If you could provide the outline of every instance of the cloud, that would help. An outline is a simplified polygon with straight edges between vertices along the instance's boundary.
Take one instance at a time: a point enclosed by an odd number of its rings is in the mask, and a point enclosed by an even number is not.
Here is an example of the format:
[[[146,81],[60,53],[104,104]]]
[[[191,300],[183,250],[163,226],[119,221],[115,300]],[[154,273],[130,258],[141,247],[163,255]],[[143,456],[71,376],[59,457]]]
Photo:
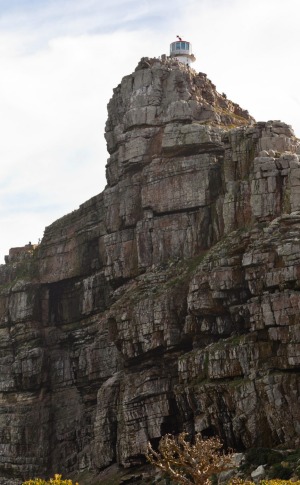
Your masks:
[[[50,38],[36,49],[23,49],[23,45],[30,39],[30,32],[21,33],[5,32],[0,35],[0,45],[4,46],[0,53],[1,77],[0,101],[1,113],[0,125],[1,133],[0,153],[1,165],[0,192],[0,225],[6,229],[1,234],[0,254],[6,254],[10,247],[22,244],[21,240],[33,240],[37,232],[41,238],[44,227],[56,218],[77,208],[79,204],[103,190],[105,183],[105,167],[108,155],[104,138],[104,128],[107,116],[107,103],[112,94],[112,90],[120,81],[122,76],[133,71],[139,59],[146,53],[160,55],[161,35],[151,38],[149,31],[144,29],[139,31],[122,31],[115,34],[92,34],[68,35]],[[44,210],[45,220],[41,223],[41,215]],[[17,219],[18,214],[21,221],[21,231]]]
[[[300,42],[300,32],[298,25],[300,6],[298,0],[287,0],[283,3],[279,0],[246,0],[242,2],[237,0],[206,1],[200,2],[192,0],[187,4],[182,21],[191,38],[197,41],[192,43],[197,50],[197,67],[208,74],[220,92],[224,92],[232,99],[240,104],[258,120],[281,119],[293,125],[297,133],[300,134],[300,113],[293,103],[292,99],[293,93],[298,93],[300,82],[300,72],[297,65],[298,49]]]
[[[16,1],[9,10],[4,11],[4,15],[0,19],[0,25],[4,31],[9,32],[13,31],[29,34],[26,44],[22,47],[26,50],[30,48],[30,41],[32,44],[31,48],[36,48],[44,42],[57,37],[74,36],[88,34],[100,34],[111,33],[119,31],[143,30],[148,24],[155,31],[158,26],[151,23],[153,17],[161,23],[167,24],[172,16],[179,12],[180,0],[174,0],[172,9],[165,3],[157,0],[113,0],[100,2],[96,0],[72,0],[52,1],[40,0],[36,2],[26,1],[22,3]]]

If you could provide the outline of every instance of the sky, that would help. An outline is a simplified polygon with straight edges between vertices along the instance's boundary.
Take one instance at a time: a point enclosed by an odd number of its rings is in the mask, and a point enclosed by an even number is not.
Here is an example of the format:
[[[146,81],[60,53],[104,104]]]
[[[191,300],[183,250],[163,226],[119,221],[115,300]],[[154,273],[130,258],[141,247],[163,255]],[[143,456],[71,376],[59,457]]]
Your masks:
[[[108,156],[104,136],[104,128],[107,116],[107,105],[113,90],[125,75],[133,71],[142,56],[155,57],[169,52],[169,45],[178,35],[191,42],[197,60],[192,66],[198,71],[205,72],[219,91],[248,111],[257,121],[280,120],[292,125],[296,135],[300,137],[300,76],[299,59],[300,37],[300,0],[177,0],[0,0],[0,264],[11,247],[22,246],[30,241],[34,244],[43,237],[44,228],[60,217],[78,208],[80,204],[102,191],[106,185],[105,168]]]

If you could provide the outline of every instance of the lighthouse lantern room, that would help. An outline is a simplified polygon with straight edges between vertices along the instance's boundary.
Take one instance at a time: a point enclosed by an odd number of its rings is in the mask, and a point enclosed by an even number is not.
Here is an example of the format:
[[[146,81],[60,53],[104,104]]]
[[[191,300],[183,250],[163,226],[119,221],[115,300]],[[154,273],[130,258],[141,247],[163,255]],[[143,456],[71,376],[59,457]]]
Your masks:
[[[184,41],[181,37],[177,36],[177,41],[171,43],[170,46],[170,57],[176,58],[181,62],[189,65],[196,60],[195,56],[192,53],[192,47],[190,42]]]

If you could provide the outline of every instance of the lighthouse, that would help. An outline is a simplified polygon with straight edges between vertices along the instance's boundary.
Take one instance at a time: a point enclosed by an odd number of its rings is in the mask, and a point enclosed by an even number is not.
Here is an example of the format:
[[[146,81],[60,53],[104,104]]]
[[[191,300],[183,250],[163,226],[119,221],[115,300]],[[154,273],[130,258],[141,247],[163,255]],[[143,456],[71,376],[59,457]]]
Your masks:
[[[189,65],[196,60],[195,56],[192,53],[192,47],[190,42],[184,41],[181,37],[177,36],[177,41],[171,43],[170,46],[170,57],[175,58],[176,58],[181,62],[185,64]]]

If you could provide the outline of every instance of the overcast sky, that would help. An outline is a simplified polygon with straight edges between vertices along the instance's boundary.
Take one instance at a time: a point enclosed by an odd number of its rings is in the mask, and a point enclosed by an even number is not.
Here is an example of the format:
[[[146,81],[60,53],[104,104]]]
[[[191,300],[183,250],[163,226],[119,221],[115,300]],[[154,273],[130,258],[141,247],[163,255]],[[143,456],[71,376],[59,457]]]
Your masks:
[[[170,43],[179,35],[191,42],[197,59],[194,68],[207,74],[220,92],[225,92],[229,98],[238,103],[260,122],[278,118],[293,126],[296,135],[300,137],[300,76],[299,59],[300,37],[300,0],[65,0],[0,0],[0,228],[0,263],[11,247],[37,242],[43,235],[44,228],[56,219],[77,208],[83,202],[103,190],[105,186],[105,166],[108,157],[103,133],[107,115],[106,106],[114,88],[124,75],[131,73],[142,56],[154,57],[168,52]]]

